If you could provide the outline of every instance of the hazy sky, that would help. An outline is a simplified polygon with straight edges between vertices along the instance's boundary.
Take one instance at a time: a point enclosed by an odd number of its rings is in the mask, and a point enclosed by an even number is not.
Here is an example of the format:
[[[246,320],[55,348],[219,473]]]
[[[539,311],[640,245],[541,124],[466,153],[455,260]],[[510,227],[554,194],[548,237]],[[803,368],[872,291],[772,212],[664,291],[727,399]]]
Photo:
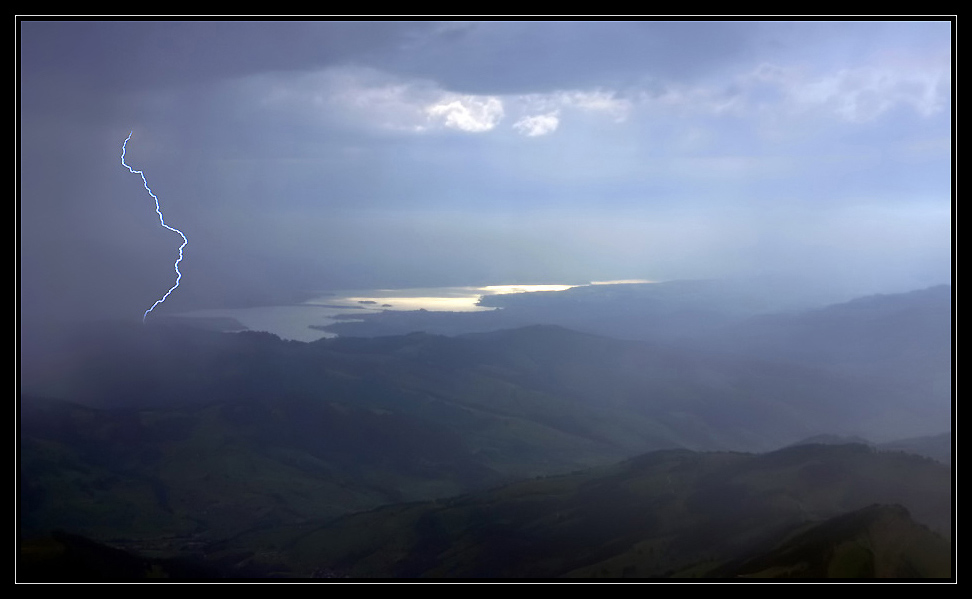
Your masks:
[[[596,279],[669,279],[788,273],[876,289],[911,288],[949,281],[951,248],[951,24],[947,22],[598,22],[594,23],[36,22],[20,22],[20,249],[22,314],[138,318],[174,281],[173,264],[181,238],[163,229],[140,179],[120,164],[121,143],[133,131],[125,160],[144,173],[169,223],[187,234],[182,284],[162,308],[169,312],[241,301],[267,302],[278,292],[350,287],[583,282]]]

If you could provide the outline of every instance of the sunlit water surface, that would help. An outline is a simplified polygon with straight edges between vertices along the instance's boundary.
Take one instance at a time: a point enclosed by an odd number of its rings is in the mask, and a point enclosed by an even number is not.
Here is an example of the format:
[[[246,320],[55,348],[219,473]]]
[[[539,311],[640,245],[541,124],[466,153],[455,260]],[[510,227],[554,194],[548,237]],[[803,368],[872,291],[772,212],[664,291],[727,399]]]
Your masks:
[[[337,335],[311,327],[328,325],[337,322],[336,316],[343,315],[342,321],[347,321],[346,316],[386,310],[418,310],[464,312],[482,311],[496,309],[477,305],[480,298],[485,295],[542,291],[558,291],[568,289],[577,285],[496,285],[492,286],[443,287],[425,288],[349,290],[323,294],[301,304],[231,309],[215,309],[199,310],[179,314],[186,317],[231,317],[250,330],[270,332],[286,339],[308,342]]]

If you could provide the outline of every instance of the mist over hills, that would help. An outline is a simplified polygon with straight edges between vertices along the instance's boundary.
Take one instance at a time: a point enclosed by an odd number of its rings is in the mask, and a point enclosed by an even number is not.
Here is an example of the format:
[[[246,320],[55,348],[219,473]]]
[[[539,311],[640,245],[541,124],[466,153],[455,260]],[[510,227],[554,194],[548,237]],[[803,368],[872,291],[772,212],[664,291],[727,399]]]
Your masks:
[[[443,334],[496,330],[511,322],[518,326],[535,321],[623,339],[637,339],[679,348],[697,355],[716,354],[823,369],[871,387],[896,389],[890,396],[904,390],[914,398],[925,397],[920,419],[939,424],[927,428],[920,434],[932,434],[948,428],[950,422],[952,327],[951,286],[942,285],[904,293],[866,296],[830,304],[822,303],[835,292],[808,291],[806,286],[784,280],[764,279],[752,281],[681,281],[577,287],[564,291],[485,296],[481,303],[503,307],[498,311],[476,313],[390,312],[363,316],[360,322],[340,323],[323,328],[345,335],[397,334],[419,330]]]
[[[661,282],[594,284],[577,286],[566,290],[486,295],[481,298],[480,305],[502,309],[478,313],[416,312],[388,312],[356,316],[354,322],[341,322],[320,328],[346,336],[376,336],[405,333],[420,330],[431,333],[451,335],[519,327],[534,324],[555,324],[576,330],[625,339],[671,340],[703,333],[756,315],[807,310],[850,299],[853,295],[800,281],[776,277],[745,279],[677,280]]]
[[[838,368],[848,371],[864,370],[887,377],[896,372],[904,376],[928,371],[935,376],[949,377],[952,333],[951,318],[951,286],[942,285],[907,293],[869,296],[800,313],[761,315],[728,326],[706,336],[710,347],[742,354]]]
[[[941,348],[951,348],[951,285],[941,285],[908,292],[857,297],[787,279],[765,278],[744,280],[702,280],[579,286],[560,291],[483,295],[479,304],[501,309],[482,312],[387,311],[378,313],[348,315],[354,320],[319,327],[344,336],[389,336],[417,331],[450,335],[514,328],[536,324],[553,324],[580,331],[618,338],[711,347],[722,351],[780,358],[780,350],[796,359],[828,364],[849,361],[856,367],[861,361],[887,358],[896,351],[903,362],[910,351],[923,360],[932,343],[940,350],[933,358],[941,360]],[[876,354],[879,344],[887,355]]]
[[[931,512],[898,492],[874,491],[863,500],[807,510],[809,488],[779,474],[746,492],[746,505],[803,505],[775,524],[764,522],[759,543],[725,549],[717,559],[694,548],[672,564],[647,566],[627,553],[662,541],[591,539],[594,545],[615,547],[569,569],[493,570],[446,570],[448,548],[465,545],[478,524],[465,520],[427,546],[411,547],[377,570],[361,569],[322,544],[312,551],[301,538],[336,518],[403,502],[431,501],[570,472],[580,481],[618,474],[610,465],[650,451],[675,450],[692,457],[683,468],[725,459],[707,452],[764,452],[809,439],[816,449],[791,448],[778,455],[815,457],[796,469],[839,496],[856,496],[849,488],[891,489],[891,480],[905,482],[887,454],[872,450],[844,453],[826,473],[809,465],[823,455],[819,441],[916,439],[878,447],[947,458],[951,435],[917,439],[950,430],[950,287],[871,298],[786,315],[742,317],[675,338],[624,340],[549,324],[451,336],[422,333],[375,337],[341,337],[308,343],[286,341],[265,332],[221,333],[177,326],[100,323],[72,329],[51,349],[55,360],[25,379],[20,405],[20,527],[25,539],[59,529],[136,552],[168,557],[197,554],[201,548],[252,575],[306,576],[321,569],[364,575],[535,576],[673,575],[687,568],[700,575],[727,575],[729,561],[773,553],[783,533],[877,503],[906,505],[909,515],[891,518],[896,522],[915,518],[942,534],[949,529],[950,503],[941,498]],[[661,516],[616,509],[610,493],[585,508],[584,531],[599,510],[622,517],[612,528]],[[922,490],[950,498],[947,468],[925,459],[914,468],[940,468],[937,474],[907,473],[911,483],[931,475]],[[706,537],[724,525],[687,516],[664,539]],[[527,534],[501,517],[502,531],[483,552],[509,553],[504,544]],[[557,544],[544,540],[524,554],[523,567]],[[730,497],[734,491],[710,486],[695,491],[699,497]],[[661,481],[617,483],[659,494]],[[274,561],[253,558],[262,545],[277,547]],[[875,565],[870,572],[907,572],[905,567]],[[847,459],[885,462],[849,467]],[[348,528],[366,515],[333,524]],[[711,560],[699,570],[693,562]]]
[[[934,523],[914,495],[947,496],[953,413],[952,288],[927,288],[954,280],[956,18],[864,19],[372,20],[70,20],[18,16],[17,290],[18,296],[18,530],[31,581],[187,576],[536,576],[565,577],[905,576],[941,578],[953,571]],[[499,295],[516,288],[565,292]]]

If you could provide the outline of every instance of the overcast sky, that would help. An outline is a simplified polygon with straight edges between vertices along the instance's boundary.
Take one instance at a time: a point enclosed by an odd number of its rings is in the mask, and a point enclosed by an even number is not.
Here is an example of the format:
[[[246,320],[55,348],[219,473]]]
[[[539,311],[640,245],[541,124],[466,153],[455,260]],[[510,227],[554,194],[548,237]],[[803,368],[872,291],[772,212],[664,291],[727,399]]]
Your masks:
[[[949,281],[951,245],[951,24],[947,22],[599,22],[595,23],[20,22],[20,248],[22,316],[137,317],[174,282],[173,262],[182,239],[160,227],[151,197],[119,160],[128,133],[127,163],[144,172],[168,222],[187,236],[181,286],[164,305],[166,312],[273,300],[290,292],[357,287],[581,282],[610,279],[664,279],[791,274],[878,290],[915,288]]]

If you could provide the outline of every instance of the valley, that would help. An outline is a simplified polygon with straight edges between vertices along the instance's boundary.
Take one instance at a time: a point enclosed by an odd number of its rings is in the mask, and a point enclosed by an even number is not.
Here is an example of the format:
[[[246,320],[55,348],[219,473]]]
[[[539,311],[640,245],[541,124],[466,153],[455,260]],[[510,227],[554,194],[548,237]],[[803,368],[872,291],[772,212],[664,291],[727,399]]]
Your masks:
[[[366,577],[724,576],[738,559],[753,559],[810,525],[828,528],[830,519],[875,505],[900,505],[906,510],[875,515],[909,529],[924,526],[947,546],[951,525],[950,468],[939,461],[903,453],[916,451],[942,459],[950,446],[950,426],[949,336],[934,332],[951,307],[938,289],[898,296],[884,296],[754,323],[759,336],[740,333],[747,321],[680,343],[622,340],[548,324],[450,337],[420,333],[378,337],[344,337],[301,343],[258,332],[222,333],[178,326],[103,324],[76,329],[68,344],[75,348],[47,388],[71,390],[67,398],[22,395],[20,407],[20,538],[36,540],[59,530],[159,560],[189,556],[229,576],[307,577],[322,571]],[[916,320],[923,325],[895,348],[881,337]],[[871,564],[878,571],[906,572],[905,565]],[[853,348],[853,360],[826,348]],[[646,550],[667,560],[643,560]],[[829,363],[809,356],[839,356]]]

